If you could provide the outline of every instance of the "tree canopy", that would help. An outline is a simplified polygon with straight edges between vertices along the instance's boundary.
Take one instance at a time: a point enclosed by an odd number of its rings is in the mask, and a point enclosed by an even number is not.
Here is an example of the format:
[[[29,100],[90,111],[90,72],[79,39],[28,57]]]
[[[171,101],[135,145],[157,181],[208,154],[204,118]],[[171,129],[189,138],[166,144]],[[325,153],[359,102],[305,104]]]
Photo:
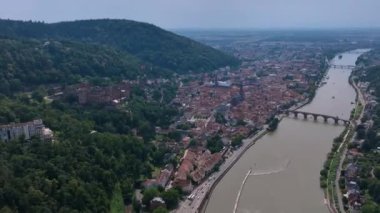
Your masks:
[[[163,69],[171,70],[180,73],[186,73],[190,71],[197,72],[201,72],[210,71],[217,68],[229,65],[235,66],[239,63],[234,57],[225,54],[212,48],[187,38],[159,28],[151,24],[142,23],[133,21],[124,20],[100,19],[98,20],[88,20],[47,24],[39,22],[28,22],[5,20],[0,20],[0,35],[7,36],[27,38],[42,39],[66,40],[103,45],[114,48],[133,55],[140,59]]]

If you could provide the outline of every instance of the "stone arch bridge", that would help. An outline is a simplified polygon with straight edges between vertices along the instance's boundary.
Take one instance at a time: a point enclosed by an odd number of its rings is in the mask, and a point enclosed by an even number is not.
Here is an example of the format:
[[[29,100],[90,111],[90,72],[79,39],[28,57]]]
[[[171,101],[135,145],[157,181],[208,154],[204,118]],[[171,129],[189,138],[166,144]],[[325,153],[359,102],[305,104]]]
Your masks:
[[[298,118],[299,115],[302,115],[304,119],[306,119],[310,116],[312,116],[313,117],[315,121],[319,118],[317,117],[322,117],[326,123],[330,119],[332,120],[336,123],[334,124],[344,123],[342,124],[347,125],[351,122],[348,120],[339,118],[338,116],[334,116],[322,114],[316,113],[307,112],[295,110],[287,110],[283,112],[285,113],[284,114],[288,116],[293,113],[294,117]]]
[[[330,64],[330,68],[339,69],[353,69],[356,67],[352,65],[336,65],[332,64],[331,66]]]

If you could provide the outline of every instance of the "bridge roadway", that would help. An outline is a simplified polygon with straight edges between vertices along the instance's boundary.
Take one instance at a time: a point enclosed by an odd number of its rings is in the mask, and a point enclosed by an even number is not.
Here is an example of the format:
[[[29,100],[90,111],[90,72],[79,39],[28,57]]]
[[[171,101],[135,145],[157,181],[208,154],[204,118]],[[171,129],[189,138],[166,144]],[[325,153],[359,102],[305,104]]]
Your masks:
[[[288,116],[293,113],[294,117],[298,118],[298,115],[303,115],[304,119],[306,119],[310,116],[312,116],[313,117],[315,121],[319,118],[317,117],[322,117],[326,123],[329,119],[331,119],[336,123],[334,124],[339,124],[339,122],[341,122],[345,125],[349,125],[350,123],[350,121],[345,119],[342,119],[337,116],[326,115],[324,114],[314,113],[301,111],[295,110],[288,110],[284,111],[284,114]]]
[[[331,63],[330,68],[339,69],[353,69],[356,67],[352,65],[336,65],[332,64]]]

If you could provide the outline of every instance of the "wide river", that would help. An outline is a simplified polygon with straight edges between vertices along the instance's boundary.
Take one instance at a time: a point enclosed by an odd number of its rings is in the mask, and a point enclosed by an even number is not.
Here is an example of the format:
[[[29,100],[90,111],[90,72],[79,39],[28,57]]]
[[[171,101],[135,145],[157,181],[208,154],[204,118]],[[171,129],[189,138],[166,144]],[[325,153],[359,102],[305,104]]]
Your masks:
[[[298,119],[292,118],[284,118],[280,123],[276,131],[266,135],[247,151],[218,184],[212,193],[206,209],[206,213],[229,213],[233,212],[236,198],[242,182],[248,170],[252,167],[254,175],[249,176],[241,193],[236,212],[245,213],[328,213],[328,209],[324,203],[324,195],[319,185],[319,174],[327,155],[331,148],[333,139],[339,135],[344,129],[344,125],[334,125],[332,120],[327,124],[321,120],[315,121],[311,118],[305,121],[302,115]],[[350,69],[336,69],[330,68],[326,75],[326,84],[319,88],[312,102],[299,110],[303,111],[326,114],[348,119],[355,102],[355,92],[348,82],[351,71]],[[332,60],[333,65],[354,65],[358,57],[364,50],[343,53],[341,59],[337,57]]]

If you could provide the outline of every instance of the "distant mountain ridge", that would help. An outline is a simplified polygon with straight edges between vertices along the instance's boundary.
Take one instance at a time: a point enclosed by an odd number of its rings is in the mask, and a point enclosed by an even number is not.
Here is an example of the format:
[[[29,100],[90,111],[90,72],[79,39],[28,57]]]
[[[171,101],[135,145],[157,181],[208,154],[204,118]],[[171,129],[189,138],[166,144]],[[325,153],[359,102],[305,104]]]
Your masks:
[[[145,61],[161,68],[171,70],[177,73],[186,73],[190,71],[197,72],[204,72],[225,66],[233,66],[240,63],[236,58],[209,47],[185,37],[177,35],[150,24],[126,20],[104,19],[88,20],[64,22],[49,24],[38,22],[32,22],[5,20],[0,20],[0,36],[13,38],[44,39],[48,39],[66,40],[91,44],[104,45],[132,55],[143,61]]]

